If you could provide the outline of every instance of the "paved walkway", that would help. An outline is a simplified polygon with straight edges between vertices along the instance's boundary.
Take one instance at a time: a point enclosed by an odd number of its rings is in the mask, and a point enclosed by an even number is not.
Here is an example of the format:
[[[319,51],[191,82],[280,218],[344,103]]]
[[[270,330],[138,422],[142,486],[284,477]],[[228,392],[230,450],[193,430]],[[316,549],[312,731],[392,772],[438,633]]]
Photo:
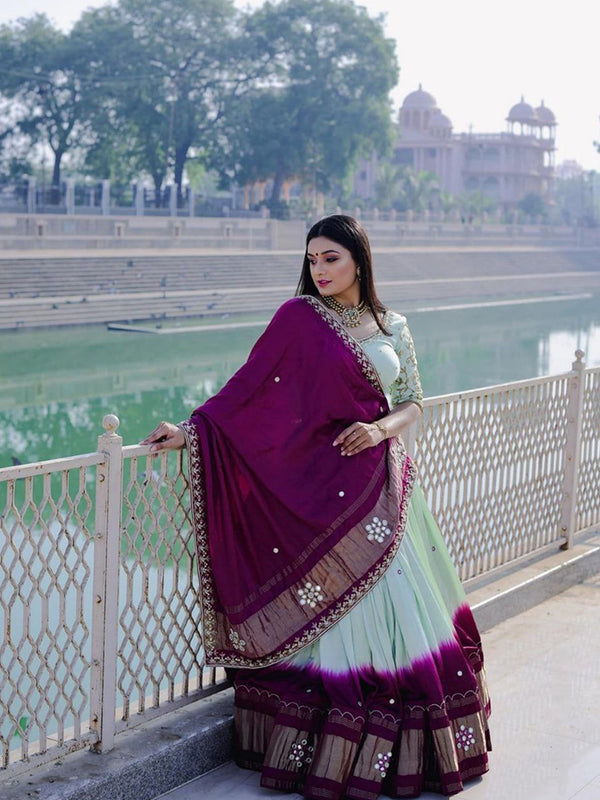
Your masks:
[[[458,796],[463,800],[600,800],[600,579],[598,575],[493,628],[483,636],[493,708],[491,728],[494,751],[490,757],[490,772],[483,779],[471,784]],[[284,797],[293,800],[300,796],[270,792],[259,787],[257,774],[241,770],[229,764],[162,796],[166,800],[266,800]],[[439,800],[440,795],[425,793],[421,800]]]

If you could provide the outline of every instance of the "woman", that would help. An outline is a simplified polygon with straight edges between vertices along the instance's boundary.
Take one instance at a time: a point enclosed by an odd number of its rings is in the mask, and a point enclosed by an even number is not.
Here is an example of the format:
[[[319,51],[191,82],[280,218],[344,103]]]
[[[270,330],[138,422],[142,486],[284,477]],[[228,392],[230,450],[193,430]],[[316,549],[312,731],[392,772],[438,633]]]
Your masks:
[[[261,770],[263,787],[302,792],[309,799],[414,797],[427,789],[453,795],[463,789],[463,781],[487,772],[489,708],[479,634],[440,534],[415,480],[415,469],[402,444],[402,435],[421,413],[422,395],[411,337],[404,317],[386,309],[376,297],[368,238],[357,220],[338,214],[319,221],[310,229],[297,296],[280,308],[243,365],[222,390],[178,426],[163,422],[144,441],[154,450],[187,446],[203,610],[203,637],[207,663],[235,667],[236,759],[241,766]]]

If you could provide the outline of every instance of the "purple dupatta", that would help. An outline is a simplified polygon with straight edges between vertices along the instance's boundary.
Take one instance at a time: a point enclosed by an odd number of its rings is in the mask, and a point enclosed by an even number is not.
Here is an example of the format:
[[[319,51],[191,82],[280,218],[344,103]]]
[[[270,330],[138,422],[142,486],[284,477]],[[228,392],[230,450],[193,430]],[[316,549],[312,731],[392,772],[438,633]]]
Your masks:
[[[351,457],[343,457],[332,442],[353,421],[371,422],[389,410],[376,370],[360,346],[315,297],[300,296],[281,306],[241,367],[218,394],[194,411],[189,421],[182,423],[188,451],[194,530],[199,571],[206,663],[251,668],[263,667],[289,656],[321,635],[369,591],[386,570],[403,537],[415,468],[398,440],[393,439]]]

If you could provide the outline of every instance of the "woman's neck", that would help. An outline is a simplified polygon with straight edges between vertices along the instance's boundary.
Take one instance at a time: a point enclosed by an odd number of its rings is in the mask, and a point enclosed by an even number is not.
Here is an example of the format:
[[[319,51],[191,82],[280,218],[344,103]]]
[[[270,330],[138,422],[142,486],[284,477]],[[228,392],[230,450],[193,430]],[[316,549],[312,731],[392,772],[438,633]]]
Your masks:
[[[346,307],[355,307],[359,305],[360,301],[360,290],[359,286],[355,284],[343,292],[331,296],[337,301]]]

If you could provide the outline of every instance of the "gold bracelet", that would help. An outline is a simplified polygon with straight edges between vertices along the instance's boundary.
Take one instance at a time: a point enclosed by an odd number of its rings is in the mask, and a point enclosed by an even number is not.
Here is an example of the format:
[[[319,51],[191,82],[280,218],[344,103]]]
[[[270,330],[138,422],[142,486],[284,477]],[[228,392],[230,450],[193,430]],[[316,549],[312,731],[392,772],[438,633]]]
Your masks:
[[[384,439],[388,439],[388,433],[384,426],[378,421],[374,421],[372,424],[383,434]]]

